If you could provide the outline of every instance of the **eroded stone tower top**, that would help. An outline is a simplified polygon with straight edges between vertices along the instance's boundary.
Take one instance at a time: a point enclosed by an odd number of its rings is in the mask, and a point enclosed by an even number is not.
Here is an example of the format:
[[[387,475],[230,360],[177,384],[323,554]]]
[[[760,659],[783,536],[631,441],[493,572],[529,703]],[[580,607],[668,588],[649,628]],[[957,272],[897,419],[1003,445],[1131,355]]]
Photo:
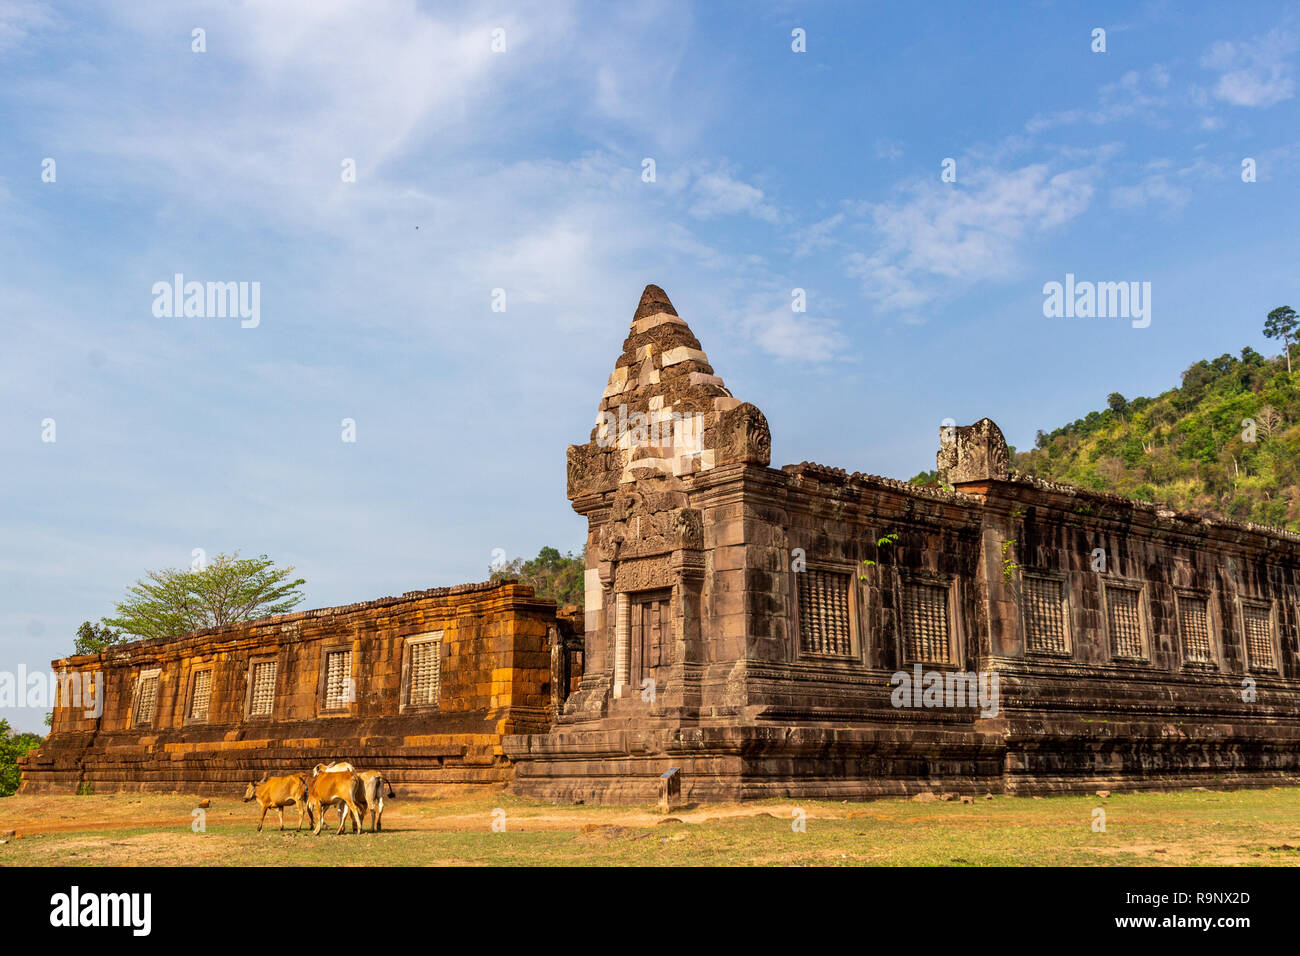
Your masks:
[[[755,407],[734,397],[713,369],[701,345],[660,286],[648,285],[643,291],[622,349],[601,398],[596,421],[587,443],[569,447],[569,497],[610,490],[640,478],[687,475],[730,463],[743,461],[767,466],[770,459],[770,436],[764,415]]]
[[[966,484],[1008,480],[1009,475],[1009,450],[1001,429],[990,419],[984,418],[970,426],[945,426],[940,430],[941,446],[936,457],[936,466],[940,479],[955,486]]]

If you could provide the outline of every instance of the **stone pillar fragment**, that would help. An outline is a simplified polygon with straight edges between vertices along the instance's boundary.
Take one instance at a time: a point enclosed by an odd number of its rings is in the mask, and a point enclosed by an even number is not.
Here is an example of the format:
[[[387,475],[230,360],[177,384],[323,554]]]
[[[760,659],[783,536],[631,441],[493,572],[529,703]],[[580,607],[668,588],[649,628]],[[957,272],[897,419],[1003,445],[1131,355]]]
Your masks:
[[[941,446],[936,458],[936,469],[941,480],[956,487],[967,484],[986,484],[992,481],[1006,481],[1009,476],[1009,450],[1004,437],[998,426],[987,417],[969,426],[946,426],[941,429]]]
[[[624,686],[628,684],[630,679],[630,601],[627,593],[619,593],[616,597],[615,656],[615,669],[613,695],[615,699],[621,697]]]

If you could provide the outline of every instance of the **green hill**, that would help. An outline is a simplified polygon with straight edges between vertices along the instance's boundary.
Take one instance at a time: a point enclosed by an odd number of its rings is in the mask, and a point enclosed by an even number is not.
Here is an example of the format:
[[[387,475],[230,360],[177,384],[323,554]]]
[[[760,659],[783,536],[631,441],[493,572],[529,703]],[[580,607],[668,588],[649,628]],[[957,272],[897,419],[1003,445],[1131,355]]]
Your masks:
[[[1285,356],[1269,359],[1247,347],[1237,359],[1228,354],[1194,364],[1183,373],[1181,385],[1156,397],[1128,400],[1116,392],[1110,395],[1106,407],[1051,432],[1038,431],[1035,449],[1013,454],[1012,468],[1028,475],[1168,505],[1175,509],[1201,512],[1300,531],[1300,385],[1288,372]]]

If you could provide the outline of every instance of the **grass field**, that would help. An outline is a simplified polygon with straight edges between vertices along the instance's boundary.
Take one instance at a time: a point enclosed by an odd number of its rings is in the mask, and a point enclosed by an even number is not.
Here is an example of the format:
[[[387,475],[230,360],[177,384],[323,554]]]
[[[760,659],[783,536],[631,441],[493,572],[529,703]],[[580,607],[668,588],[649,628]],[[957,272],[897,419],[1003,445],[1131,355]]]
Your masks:
[[[192,831],[199,798],[182,795],[107,794],[79,796],[21,795],[0,799],[0,831],[17,830],[0,848],[0,866],[87,865],[965,865],[1300,865],[1300,787],[1229,792],[1203,791],[977,800],[973,803],[885,800],[863,803],[777,801],[691,807],[666,819],[651,808],[556,806],[518,799],[499,791],[424,801],[389,800],[383,833],[335,836],[332,827],[318,836],[293,832],[297,811],[286,811],[286,833],[278,832],[273,811],[263,832],[256,833],[256,805],[218,796],[204,812],[205,832]],[[1094,809],[1105,810],[1105,832],[1093,832]],[[802,812],[806,831],[796,832],[797,810]],[[504,832],[493,832],[493,822],[504,819]]]

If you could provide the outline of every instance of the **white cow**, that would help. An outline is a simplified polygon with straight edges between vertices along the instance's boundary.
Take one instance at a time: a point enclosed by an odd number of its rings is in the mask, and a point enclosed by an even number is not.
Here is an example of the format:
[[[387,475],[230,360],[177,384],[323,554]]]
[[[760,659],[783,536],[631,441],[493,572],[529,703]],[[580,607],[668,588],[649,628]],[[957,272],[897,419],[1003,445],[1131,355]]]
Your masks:
[[[362,782],[366,801],[360,826],[364,827],[364,818],[367,812],[371,817],[372,832],[382,831],[382,818],[385,795],[392,799],[395,794],[388,780],[378,771],[358,771],[348,762],[332,762],[328,764],[318,764],[313,770],[313,777],[323,773],[355,771]],[[340,807],[340,826],[347,817],[347,807]],[[354,821],[354,830],[358,824]]]

